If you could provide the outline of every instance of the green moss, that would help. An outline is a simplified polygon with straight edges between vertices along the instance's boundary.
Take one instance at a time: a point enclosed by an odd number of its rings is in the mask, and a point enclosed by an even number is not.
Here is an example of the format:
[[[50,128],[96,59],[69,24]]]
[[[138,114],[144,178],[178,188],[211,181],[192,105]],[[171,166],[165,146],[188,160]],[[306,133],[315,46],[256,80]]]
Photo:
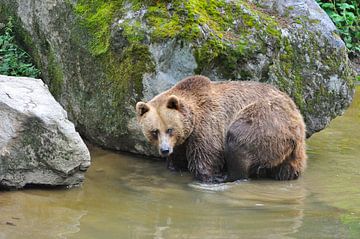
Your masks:
[[[221,10],[227,11],[224,9],[226,5],[224,1],[210,1],[202,0],[200,1],[190,0],[188,1],[171,1],[172,5],[171,9],[168,8],[168,3],[164,1],[159,1],[154,5],[148,5],[145,17],[146,18],[151,30],[151,37],[153,37],[155,41],[170,38],[176,37],[190,41],[203,37],[202,34],[202,28],[207,28],[203,30],[210,30],[211,37],[216,37],[221,39],[223,37],[224,29],[229,24],[231,17],[221,15]]]
[[[352,88],[354,88],[354,82],[356,78],[354,74],[353,69],[348,65],[344,65],[342,61],[340,61],[331,54],[326,54],[326,52],[321,52],[321,55],[323,62],[332,70],[329,72],[333,71],[334,75],[340,73],[340,77],[346,81],[348,85]],[[342,55],[347,55],[347,53],[345,49],[343,49]],[[342,49],[338,49],[339,52]]]
[[[274,62],[270,69],[276,78],[275,82],[281,90],[287,92],[294,100],[302,112],[304,116],[310,115],[316,115],[322,112],[319,108],[323,102],[329,102],[329,104],[336,104],[336,100],[338,99],[337,92],[333,92],[329,91],[328,86],[320,84],[321,83],[304,76],[310,72],[318,72],[324,79],[328,79],[332,76],[337,76],[346,81],[349,87],[353,88],[353,74],[351,68],[343,62],[338,60],[338,56],[342,55],[346,58],[346,53],[344,49],[334,49],[330,52],[328,48],[318,46],[318,39],[320,36],[312,32],[306,32],[306,39],[297,39],[302,44],[292,44],[289,39],[283,38],[280,45],[279,56]],[[314,85],[314,82],[318,85],[311,90],[311,97],[304,96],[305,86]],[[331,117],[335,117],[336,111],[330,112]]]
[[[136,99],[141,99],[143,87],[142,83],[143,73],[150,73],[155,71],[155,65],[152,59],[149,51],[147,46],[140,44],[132,44],[124,50],[121,57],[117,56],[116,54],[110,53],[104,57],[104,67],[106,71],[107,80],[111,82],[112,86],[111,88],[115,97],[114,106],[119,106],[116,104],[121,104],[129,96],[128,94],[134,93],[137,95]],[[136,92],[130,92],[133,88]]]
[[[294,22],[298,24],[302,24],[302,22],[300,18],[296,18],[295,20],[294,18]]]
[[[279,61],[275,65],[272,70],[274,70],[277,78],[277,82],[276,83],[281,90],[286,92],[292,97],[299,108],[302,112],[306,111],[305,107],[306,107],[304,100],[303,93],[304,84],[303,82],[302,71],[300,62],[305,62],[304,56],[299,57],[299,53],[294,46],[293,46],[288,38],[283,38],[281,41],[279,53]]]
[[[260,53],[266,54],[269,46],[275,46],[274,53],[278,58],[271,63],[273,72],[278,79],[276,83],[283,90],[289,93],[301,108],[305,107],[303,92],[305,82],[303,77],[305,69],[299,69],[300,65],[315,66],[318,59],[339,73],[340,66],[332,54],[323,52],[317,45],[316,36],[310,35],[310,39],[304,41],[302,49],[292,45],[288,38],[281,35],[277,21],[273,16],[245,0],[236,1],[194,0],[183,1],[177,0],[158,1],[154,0],[141,1],[135,0],[95,0],[89,1],[79,0],[75,8],[83,23],[92,37],[88,47],[93,55],[98,57],[105,70],[107,82],[111,83],[116,101],[120,102],[127,97],[127,90],[132,89],[131,86],[135,87],[136,94],[141,95],[142,89],[141,79],[144,73],[148,71],[153,71],[155,66],[145,45],[170,39],[175,39],[192,44],[194,51],[194,55],[198,64],[197,73],[207,72],[215,65],[225,78],[238,79],[251,79],[253,72],[240,67]],[[112,52],[110,46],[111,24],[118,24],[115,29],[122,28],[122,35],[127,43],[121,54]],[[300,24],[316,24],[319,22],[303,17],[293,19]],[[350,79],[348,69],[343,69],[344,79]],[[138,53],[143,59],[138,58],[133,55]],[[294,7],[289,7],[287,11],[292,11]],[[304,59],[306,54],[309,59]],[[310,58],[310,64],[306,63]]]
[[[301,111],[303,111],[305,106],[304,104],[303,89],[303,84],[302,80],[303,78],[300,73],[300,70],[298,69],[296,69],[294,80],[294,94],[293,92],[294,100],[295,102]]]
[[[75,9],[76,13],[84,18],[83,24],[88,29],[92,36],[92,40],[89,42],[89,46],[90,50],[93,55],[99,55],[106,52],[109,48],[110,42],[110,28],[112,21],[114,17],[115,11],[120,5],[122,1],[108,1],[98,0],[88,1],[82,0],[76,5]]]
[[[182,29],[179,16],[178,14],[174,14],[171,18],[165,4],[161,3],[157,3],[157,4],[153,6],[149,6],[147,14],[146,13],[147,22],[151,27],[152,25],[152,35],[155,40],[159,40],[169,38],[173,38],[180,34]],[[196,34],[196,31],[193,33]]]
[[[139,13],[145,5],[155,6],[157,1],[135,1],[113,0],[104,1],[98,0],[88,1],[80,0],[76,6],[75,11],[82,20],[82,25],[90,37],[88,48],[93,56],[95,56],[103,71],[104,76],[95,83],[99,88],[98,96],[103,104],[98,113],[102,115],[102,122],[98,122],[95,127],[105,134],[113,135],[115,137],[127,134],[127,120],[133,116],[133,110],[129,108],[129,105],[133,105],[142,98],[143,86],[142,81],[144,73],[150,73],[155,71],[155,64],[152,58],[147,45],[143,43],[147,39],[146,34],[149,34],[144,28],[141,21],[135,17],[125,17],[125,16]],[[110,48],[111,24],[117,24],[115,28],[121,35],[121,41],[124,41],[121,49]],[[161,24],[161,20],[158,20],[152,24]],[[168,24],[165,28],[171,28]]]
[[[104,78],[95,83],[100,87],[98,92],[100,97],[106,97],[96,101],[104,103],[97,113],[102,115],[101,122],[95,122],[94,126],[104,134],[112,135],[114,137],[120,137],[128,134],[127,129],[128,119],[134,116],[132,106],[143,97],[143,86],[142,81],[144,73],[150,73],[155,71],[155,65],[147,46],[139,43],[134,43],[123,49],[121,56],[110,51],[98,57],[101,63],[105,73]]]
[[[134,43],[141,43],[145,38],[145,33],[143,29],[142,30],[141,22],[137,21],[136,20],[131,23],[130,24],[130,20],[127,20],[118,26],[121,27],[124,29],[124,33],[123,34],[127,41]]]
[[[320,20],[316,19],[309,19],[309,22],[312,24],[319,24],[322,22]]]
[[[63,76],[62,68],[57,61],[54,52],[50,49],[48,56],[48,73],[51,78],[50,81],[49,91],[57,98],[61,95],[63,84],[64,83]]]
[[[225,75],[233,77],[240,59],[250,58],[254,52],[265,52],[267,41],[269,36],[275,41],[279,41],[281,34],[274,19],[266,13],[260,11],[254,6],[245,1],[231,2],[223,0],[217,1],[213,0],[165,1],[136,1],[114,0],[104,1],[98,0],[90,1],[80,0],[76,7],[76,12],[83,18],[83,23],[92,35],[92,39],[89,45],[93,55],[100,55],[105,53],[109,50],[110,42],[110,25],[117,16],[122,20],[119,26],[124,30],[123,34],[129,43],[143,43],[147,37],[152,43],[174,38],[193,43],[198,66],[197,72],[201,73],[208,64],[223,62]],[[133,17],[126,19],[125,14],[136,13]],[[141,15],[141,10],[146,10],[144,15],[140,18],[135,16]],[[142,26],[142,22],[146,22],[146,26]]]
[[[293,9],[294,11],[294,6],[290,6],[289,8],[288,6],[288,10],[292,11]]]
[[[0,13],[1,11],[0,18],[0,23],[3,23],[5,25],[7,22],[9,17],[14,15],[14,11],[15,5],[11,6],[0,2]],[[15,4],[14,2],[13,4]]]

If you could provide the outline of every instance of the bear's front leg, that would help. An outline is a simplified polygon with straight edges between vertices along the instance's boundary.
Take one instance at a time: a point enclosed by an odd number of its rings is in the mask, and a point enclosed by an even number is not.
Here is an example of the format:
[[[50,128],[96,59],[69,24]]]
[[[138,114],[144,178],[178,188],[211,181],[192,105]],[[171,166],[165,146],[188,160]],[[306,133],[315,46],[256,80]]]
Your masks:
[[[171,155],[167,157],[166,160],[166,166],[168,170],[173,171],[178,171],[173,162],[173,156]]]
[[[179,171],[184,172],[188,171],[188,163],[186,157],[186,148],[184,145],[180,145],[176,147],[175,146],[174,151],[171,155],[166,158],[167,164],[167,168],[172,171]]]
[[[186,154],[188,162],[188,170],[192,173],[196,180],[206,183],[220,183],[225,181],[226,179],[223,173],[224,165],[224,157],[221,149],[217,149],[216,145],[220,145],[213,142],[208,142],[207,140],[193,139],[188,145],[186,150]]]

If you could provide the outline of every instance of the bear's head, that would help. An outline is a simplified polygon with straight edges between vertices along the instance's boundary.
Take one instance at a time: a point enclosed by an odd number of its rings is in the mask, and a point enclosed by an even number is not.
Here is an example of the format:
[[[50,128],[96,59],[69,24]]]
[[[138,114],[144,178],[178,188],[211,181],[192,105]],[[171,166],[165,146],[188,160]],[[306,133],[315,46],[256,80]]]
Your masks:
[[[189,137],[193,130],[194,124],[190,107],[184,103],[185,102],[174,95],[161,95],[146,103],[144,102],[138,102],[136,105],[137,118],[143,133],[150,143],[158,147],[159,152],[162,157],[167,157],[172,153],[175,147],[182,144]]]

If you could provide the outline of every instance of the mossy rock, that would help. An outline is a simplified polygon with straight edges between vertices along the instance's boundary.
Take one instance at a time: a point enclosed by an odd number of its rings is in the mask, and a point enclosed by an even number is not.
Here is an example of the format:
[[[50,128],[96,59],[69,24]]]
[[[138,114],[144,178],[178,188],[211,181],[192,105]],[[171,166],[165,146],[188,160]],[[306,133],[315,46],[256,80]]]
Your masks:
[[[66,109],[82,134],[91,141],[105,147],[115,149],[151,155],[152,150],[145,142],[136,124],[134,109],[136,101],[150,98],[173,85],[184,77],[193,74],[203,74],[214,80],[254,80],[274,84],[293,98],[304,115],[309,135],[324,128],[331,119],[342,113],[351,101],[353,93],[353,72],[348,62],[345,45],[337,35],[335,27],[314,1],[309,4],[295,4],[288,1],[242,0],[235,1],[191,0],[186,1],[172,0],[161,1],[149,0],[145,1],[131,0],[55,1],[51,3],[34,1],[24,4],[21,0],[14,1],[4,0],[0,6],[12,9],[8,13],[16,16],[23,33],[19,35],[26,48],[33,49],[32,53],[53,93]]]

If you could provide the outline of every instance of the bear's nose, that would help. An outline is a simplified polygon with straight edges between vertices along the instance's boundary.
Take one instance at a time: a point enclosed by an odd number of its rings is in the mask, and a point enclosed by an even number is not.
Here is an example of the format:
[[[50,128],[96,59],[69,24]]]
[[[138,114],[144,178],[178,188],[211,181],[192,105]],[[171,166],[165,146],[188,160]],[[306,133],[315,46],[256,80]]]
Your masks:
[[[168,149],[161,149],[161,153],[163,156],[167,156],[169,154],[170,150]]]

